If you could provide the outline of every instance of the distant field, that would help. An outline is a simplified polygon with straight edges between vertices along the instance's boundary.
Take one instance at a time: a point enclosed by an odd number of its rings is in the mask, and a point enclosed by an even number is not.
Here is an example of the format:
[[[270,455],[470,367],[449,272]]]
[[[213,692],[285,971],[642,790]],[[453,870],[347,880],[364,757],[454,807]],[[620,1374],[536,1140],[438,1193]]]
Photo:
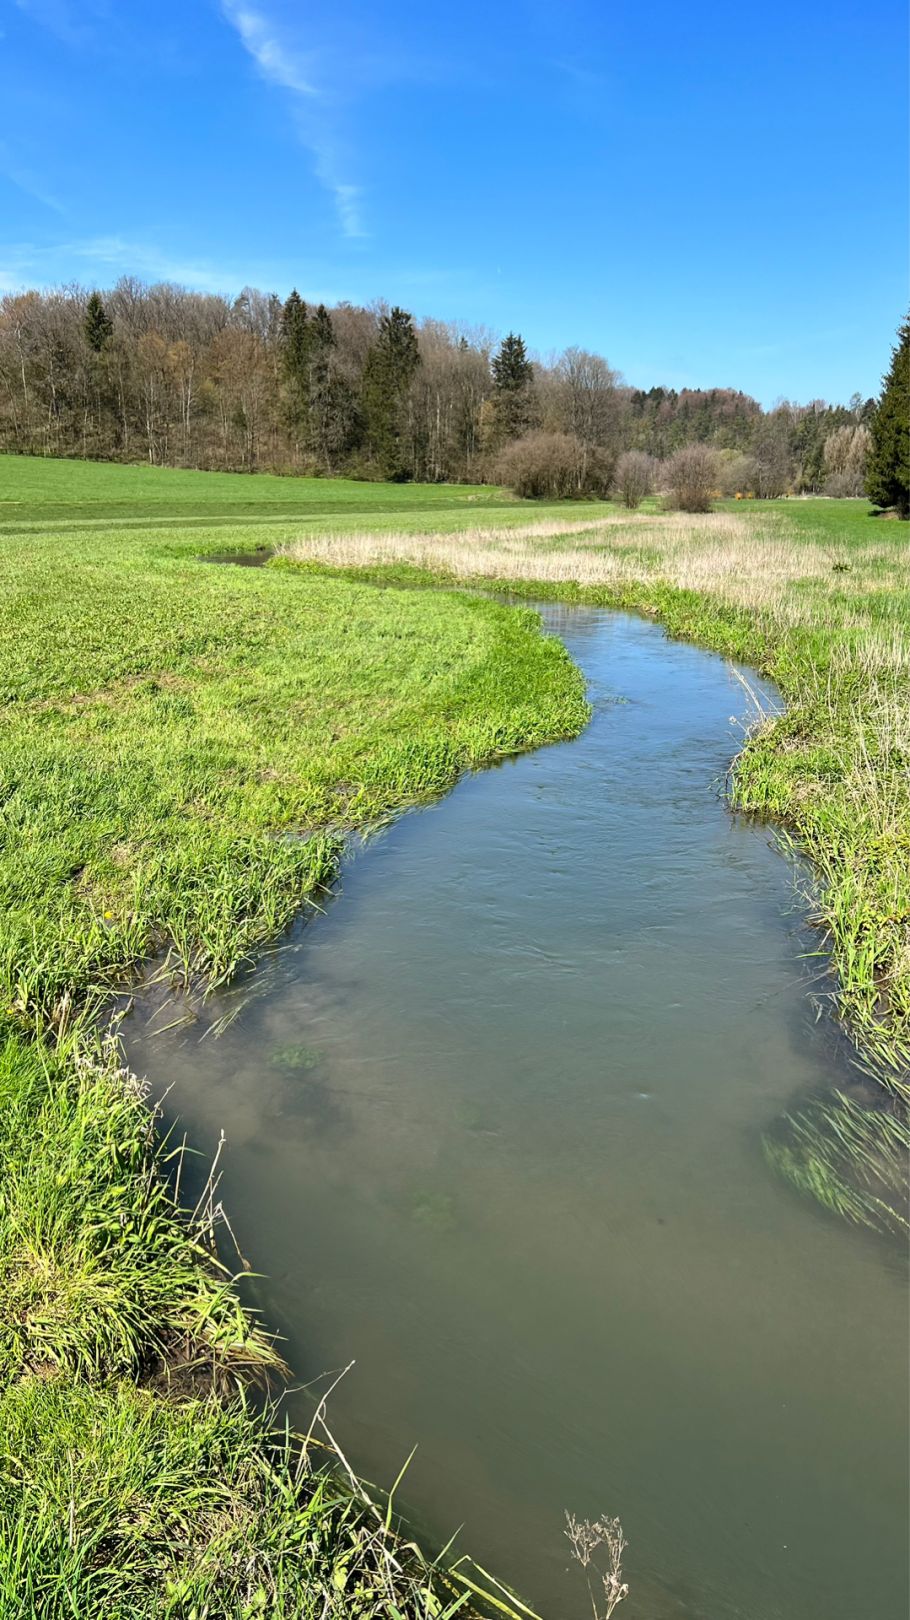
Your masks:
[[[342,479],[323,479],[199,472],[164,468],[0,455],[0,527],[8,533],[20,526],[79,526],[98,523],[201,526],[251,522],[279,525],[296,521],[338,524],[425,521],[430,513],[435,526],[456,527],[478,513],[508,517],[540,509],[495,486],[421,485],[384,484]]]

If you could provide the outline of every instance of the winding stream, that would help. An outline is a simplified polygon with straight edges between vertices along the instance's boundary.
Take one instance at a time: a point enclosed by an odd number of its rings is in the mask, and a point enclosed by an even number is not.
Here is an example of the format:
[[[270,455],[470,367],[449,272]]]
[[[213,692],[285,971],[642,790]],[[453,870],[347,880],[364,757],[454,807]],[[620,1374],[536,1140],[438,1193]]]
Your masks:
[[[137,1012],[124,1028],[130,1057],[205,1154],[227,1132],[223,1195],[244,1254],[266,1274],[261,1300],[301,1381],[356,1363],[331,1398],[335,1430],[358,1471],[388,1486],[415,1442],[419,1447],[398,1495],[424,1536],[439,1543],[463,1522],[461,1543],[549,1615],[585,1615],[589,1598],[563,1537],[564,1511],[619,1514],[629,1541],[622,1620],[905,1620],[907,1609],[906,1308],[900,1247],[830,1219],[774,1178],[762,1159],[761,1135],[785,1109],[848,1075],[830,1024],[814,1020],[791,870],[761,828],[727,812],[717,788],[736,745],[730,719],[745,699],[720,659],[666,638],[656,625],[602,610],[545,608],[544,618],[585,672],[596,712],[585,735],[464,780],[443,803],[405,817],[347,861],[340,898],[247,982],[249,999],[222,1036],[200,1040],[206,1025],[155,1035],[162,1018]]]

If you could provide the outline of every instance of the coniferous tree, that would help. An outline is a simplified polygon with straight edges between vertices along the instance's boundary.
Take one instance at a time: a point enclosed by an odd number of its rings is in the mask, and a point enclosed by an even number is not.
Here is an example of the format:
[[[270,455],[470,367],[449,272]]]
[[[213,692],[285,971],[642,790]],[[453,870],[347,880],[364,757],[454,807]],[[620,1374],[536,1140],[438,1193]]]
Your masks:
[[[285,302],[282,313],[282,333],[284,368],[289,379],[299,378],[302,374],[307,360],[309,340],[309,319],[306,305],[295,288]]]
[[[106,311],[100,295],[97,291],[93,291],[87,301],[83,327],[85,338],[93,353],[100,354],[113,336],[113,325]]]
[[[83,335],[90,351],[90,358],[87,370],[87,381],[90,392],[91,406],[83,421],[82,454],[104,452],[103,448],[111,413],[111,381],[107,355],[113,335],[113,325],[98,291],[93,291],[88,298],[82,323]]]
[[[495,415],[498,437],[505,440],[520,436],[531,426],[533,415],[531,387],[533,379],[533,365],[528,359],[525,344],[520,335],[509,333],[502,343],[499,351],[492,361]]]
[[[894,507],[902,519],[910,518],[910,315],[899,328],[898,341],[893,350],[890,369],[883,381],[882,391],[875,414],[870,425],[872,442],[866,475],[866,493],[875,504],[884,508]]]
[[[388,479],[404,479],[412,472],[407,446],[407,403],[412,381],[420,362],[418,342],[411,314],[395,306],[391,311],[380,319],[378,336],[367,357],[363,381],[363,405],[370,450]]]
[[[311,321],[309,331],[309,352],[307,385],[311,446],[326,468],[330,467],[334,450],[339,447],[333,444],[333,423],[336,416],[336,390],[333,377],[331,356],[336,344],[331,318],[324,305],[320,303]]]
[[[309,428],[309,367],[312,339],[311,326],[306,305],[295,288],[286,300],[282,313],[281,331],[282,351],[282,365],[287,391],[288,415],[298,441],[306,441]]]

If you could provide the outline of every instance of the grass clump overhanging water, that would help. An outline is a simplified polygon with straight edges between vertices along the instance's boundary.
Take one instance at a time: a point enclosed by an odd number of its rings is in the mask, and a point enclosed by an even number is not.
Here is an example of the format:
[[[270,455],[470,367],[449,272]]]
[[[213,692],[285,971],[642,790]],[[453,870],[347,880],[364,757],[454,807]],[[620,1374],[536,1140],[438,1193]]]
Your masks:
[[[299,1620],[306,1616],[407,1616],[409,1620],[443,1620],[485,1590],[504,1612],[514,1612],[507,1593],[466,1560],[432,1565],[394,1530],[391,1502],[375,1501],[346,1469],[318,1408],[308,1437],[283,1434],[271,1409],[252,1411],[243,1390],[283,1368],[274,1343],[241,1305],[233,1280],[215,1256],[210,1201],[191,1219],[180,1211],[167,1170],[180,1160],[155,1142],[154,1118],[132,1076],[120,1069],[116,1041],[94,1039],[83,1026],[54,1043],[24,1039],[7,1023],[0,1054],[0,1616],[172,1617],[176,1620]]]
[[[587,715],[582,679],[559,644],[542,636],[536,616],[465,595],[380,591],[329,576],[211,567],[199,554],[254,548],[283,525],[275,504],[318,513],[320,500],[363,521],[413,505],[419,492],[105,468],[0,459],[0,656],[2,805],[0,964],[0,1614],[196,1616],[441,1615],[465,1604],[477,1576],[432,1569],[394,1533],[390,1511],[374,1508],[357,1482],[338,1477],[332,1447],[272,1439],[269,1418],[244,1405],[243,1385],[281,1370],[281,1356],[214,1255],[211,1205],[191,1219],[178,1206],[179,1155],[156,1140],[152,1115],[112,1041],[94,1037],[95,1017],[151,953],[165,953],[170,973],[205,990],[230,977],[330,879],[345,835],[446,790],[462,771],[580,729]],[[501,493],[450,490],[426,496],[440,521],[467,524],[477,503],[512,514]]]
[[[126,1374],[176,1361],[226,1373],[276,1369],[281,1363],[272,1344],[245,1316],[203,1228],[182,1220],[155,1157],[153,1118],[133,1078],[119,1067],[112,1042],[100,1047],[79,1033],[58,1039],[52,1048],[43,1040],[27,1041],[8,1027],[0,1049],[0,1377],[12,1378],[22,1373]]]
[[[93,1386],[59,1375],[15,1381],[0,1392],[0,1616],[9,1617],[105,1616],[109,1620],[318,1620],[354,1615],[360,1620],[451,1620],[485,1579],[483,1572],[456,1563],[448,1572],[427,1563],[416,1546],[391,1534],[391,1516],[328,1466],[318,1443],[264,1435],[242,1400],[166,1402],[124,1380]],[[505,1613],[514,1612],[506,1594],[487,1583],[495,1604]]]

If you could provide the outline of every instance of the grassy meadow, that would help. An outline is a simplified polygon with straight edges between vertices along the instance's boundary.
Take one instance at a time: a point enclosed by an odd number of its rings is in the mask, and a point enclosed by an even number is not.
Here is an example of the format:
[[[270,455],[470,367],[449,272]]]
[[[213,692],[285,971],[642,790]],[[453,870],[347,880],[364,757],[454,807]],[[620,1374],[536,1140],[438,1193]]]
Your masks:
[[[345,834],[446,790],[463,770],[580,730],[588,714],[581,678],[558,643],[541,637],[536,616],[460,590],[412,591],[414,582],[507,583],[513,591],[628,606],[774,677],[788,706],[755,729],[730,780],[734,803],[771,818],[809,853],[820,878],[811,906],[834,970],[829,992],[865,1063],[890,1090],[885,1149],[893,1155],[910,1045],[910,577],[905,526],[869,516],[865,503],[818,501],[731,505],[703,518],[593,504],[522,504],[500,490],[249,477],[0,456],[0,689],[3,695],[0,975],[0,1397],[6,1439],[0,1464],[0,1613],[75,1616],[440,1615],[470,1592],[468,1571],[452,1590],[390,1534],[386,1516],[321,1467],[315,1440],[302,1453],[274,1439],[245,1403],[244,1381],[280,1367],[278,1351],[248,1314],[213,1251],[210,1211],[181,1212],[172,1148],[157,1143],[146,1100],[91,1016],[153,954],[204,989],[248,963],[330,879]],[[787,1173],[855,1219],[873,1219],[883,1141],[851,1118],[842,1131],[862,1138],[869,1184],[857,1190],[833,1149],[827,1122],[800,1120]],[[268,547],[280,552],[265,568],[222,568],[205,559]]]

